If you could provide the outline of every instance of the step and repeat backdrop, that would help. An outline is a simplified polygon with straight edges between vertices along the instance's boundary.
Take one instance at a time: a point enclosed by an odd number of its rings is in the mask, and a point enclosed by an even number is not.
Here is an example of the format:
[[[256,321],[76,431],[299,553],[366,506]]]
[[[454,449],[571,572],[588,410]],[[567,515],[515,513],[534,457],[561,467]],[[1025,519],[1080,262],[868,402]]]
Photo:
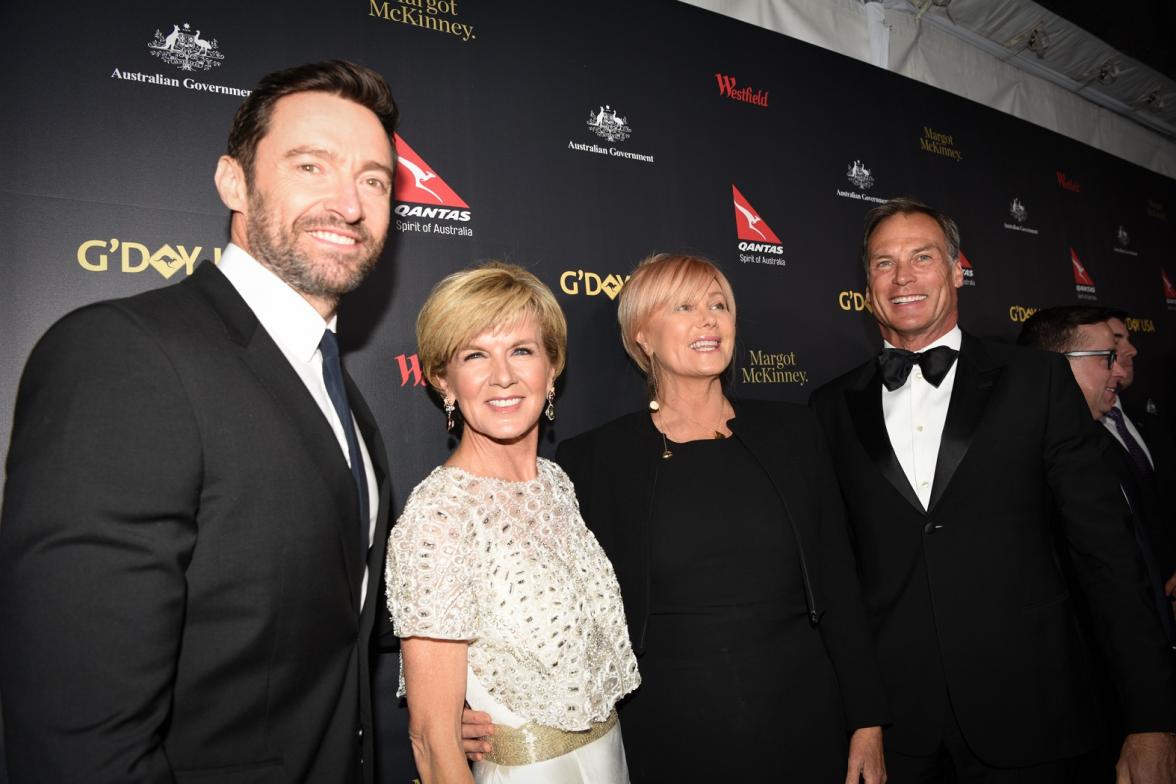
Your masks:
[[[414,316],[431,286],[445,274],[482,259],[504,259],[529,267],[555,291],[570,321],[569,365],[559,387],[556,421],[544,429],[542,450],[549,455],[559,440],[644,405],[642,380],[621,351],[615,300],[636,262],[653,251],[678,250],[709,256],[730,276],[739,304],[739,340],[733,384],[739,396],[805,402],[814,388],[876,351],[879,337],[863,300],[859,232],[865,210],[893,195],[912,195],[950,212],[961,225],[966,280],[961,297],[963,327],[981,335],[1010,341],[1034,309],[1088,301],[1126,308],[1136,335],[1140,392],[1162,409],[1172,407],[1176,317],[1176,182],[966,100],[788,38],[672,1],[556,3],[518,0],[351,0],[262,4],[207,0],[198,4],[159,1],[72,5],[4,4],[0,203],[6,247],[0,270],[0,439],[7,445],[19,372],[36,339],[57,318],[81,304],[174,283],[204,260],[216,261],[227,240],[228,217],[211,183],[232,114],[261,74],[297,63],[346,57],[384,73],[402,109],[394,229],[376,273],[341,306],[340,326],[348,365],[381,423],[393,465],[396,504],[451,448],[442,413],[420,378],[413,332]],[[402,712],[389,708],[385,727],[396,739],[383,767],[389,782],[410,778]]]

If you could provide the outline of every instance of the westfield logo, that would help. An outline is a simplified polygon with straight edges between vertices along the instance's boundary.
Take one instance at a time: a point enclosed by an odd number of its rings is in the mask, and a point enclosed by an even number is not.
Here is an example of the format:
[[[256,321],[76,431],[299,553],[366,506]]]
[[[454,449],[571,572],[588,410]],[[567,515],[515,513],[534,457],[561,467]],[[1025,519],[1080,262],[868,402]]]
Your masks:
[[[411,354],[400,354],[395,357],[398,364],[401,377],[401,387],[410,386],[425,386],[425,381],[423,378],[418,356],[415,352]]]
[[[715,74],[718,85],[719,94],[733,100],[742,102],[766,108],[768,105],[769,95],[768,91],[761,89],[757,90],[751,87],[737,87],[737,81],[736,77],[720,73]]]

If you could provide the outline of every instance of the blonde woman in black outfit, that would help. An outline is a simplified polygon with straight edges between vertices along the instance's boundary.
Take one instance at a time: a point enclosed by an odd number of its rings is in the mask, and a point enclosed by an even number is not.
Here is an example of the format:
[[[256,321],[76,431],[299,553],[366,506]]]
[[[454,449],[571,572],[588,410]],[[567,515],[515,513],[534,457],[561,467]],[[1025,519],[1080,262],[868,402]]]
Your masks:
[[[711,781],[884,782],[881,728],[887,715],[838,488],[820,431],[808,409],[793,405],[729,399],[723,381],[732,360],[735,336],[735,299],[727,279],[712,263],[695,257],[662,254],[643,261],[622,290],[619,313],[624,347],[649,378],[650,406],[562,443],[556,458],[573,480],[583,516],[615,566],[644,683],[621,707],[632,782]]]

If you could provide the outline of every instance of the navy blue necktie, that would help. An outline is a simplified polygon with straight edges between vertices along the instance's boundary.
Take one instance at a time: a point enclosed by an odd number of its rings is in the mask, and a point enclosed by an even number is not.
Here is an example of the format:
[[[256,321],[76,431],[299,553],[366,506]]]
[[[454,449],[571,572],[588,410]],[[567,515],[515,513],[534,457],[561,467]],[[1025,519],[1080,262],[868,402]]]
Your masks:
[[[351,471],[356,485],[361,531],[361,548],[362,560],[366,561],[370,523],[369,516],[368,489],[364,463],[347,398],[343,377],[337,340],[333,331],[326,329],[319,345],[323,360],[322,367],[324,381],[330,399],[342,425],[349,454]]]
[[[1151,477],[1153,470],[1152,466],[1144,450],[1138,440],[1133,437],[1124,420],[1124,414],[1117,408],[1113,407],[1103,415],[1110,419],[1127,451],[1144,476]]]

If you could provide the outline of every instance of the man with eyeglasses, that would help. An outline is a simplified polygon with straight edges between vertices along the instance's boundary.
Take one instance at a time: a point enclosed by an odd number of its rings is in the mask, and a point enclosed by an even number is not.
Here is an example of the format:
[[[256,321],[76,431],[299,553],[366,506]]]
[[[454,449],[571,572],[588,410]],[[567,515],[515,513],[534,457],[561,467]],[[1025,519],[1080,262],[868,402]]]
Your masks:
[[[1117,393],[1132,376],[1131,361],[1137,352],[1125,335],[1126,329],[1122,312],[1098,306],[1060,306],[1039,311],[1025,322],[1018,343],[1059,353],[1066,357],[1095,421],[1103,425],[1096,428],[1103,461],[1118,480],[1132,513],[1133,532],[1147,573],[1157,613],[1170,644],[1176,649],[1176,620],[1165,594],[1165,582],[1171,571],[1165,564],[1168,539],[1156,536],[1171,525],[1171,512],[1156,505],[1148,495],[1148,479],[1137,460],[1149,461],[1146,470],[1151,471],[1150,459],[1130,434],[1126,440],[1115,430],[1114,413],[1119,411]],[[1104,661],[1100,686],[1109,724],[1108,753],[1122,740],[1123,728],[1122,709],[1113,687],[1107,665]]]
[[[1038,311],[1024,324],[1018,343],[1062,354],[1068,358],[1071,369],[1095,421],[1099,421],[1115,405],[1119,382],[1127,376],[1124,367],[1116,361],[1118,356],[1113,333],[1107,322],[1107,312],[1104,308],[1081,306],[1063,306]]]

